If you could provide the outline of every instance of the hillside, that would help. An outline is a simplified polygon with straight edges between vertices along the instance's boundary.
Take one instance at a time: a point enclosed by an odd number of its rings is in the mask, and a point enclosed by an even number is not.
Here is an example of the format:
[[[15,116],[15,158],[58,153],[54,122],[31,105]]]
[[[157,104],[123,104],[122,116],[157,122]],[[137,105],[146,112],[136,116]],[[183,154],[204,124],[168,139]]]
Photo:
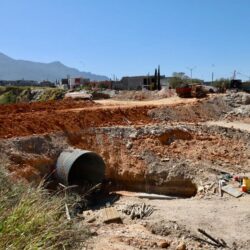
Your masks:
[[[72,77],[76,77],[80,76],[94,80],[106,80],[109,79],[105,76],[93,74],[89,72],[82,72],[74,68],[69,67],[57,61],[49,63],[45,63],[35,62],[23,60],[16,60],[7,56],[0,52],[0,80],[20,80],[18,79],[35,80],[39,81],[46,80],[55,81],[55,80],[67,77],[68,74]]]

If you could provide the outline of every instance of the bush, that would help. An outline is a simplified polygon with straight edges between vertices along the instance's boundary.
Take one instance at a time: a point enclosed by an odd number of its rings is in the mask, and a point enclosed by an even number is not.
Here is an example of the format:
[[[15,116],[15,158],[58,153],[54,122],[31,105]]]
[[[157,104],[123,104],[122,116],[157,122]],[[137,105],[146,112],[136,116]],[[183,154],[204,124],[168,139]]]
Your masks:
[[[63,99],[65,94],[65,90],[59,89],[45,89],[43,94],[40,96],[39,101],[43,101],[58,100]]]

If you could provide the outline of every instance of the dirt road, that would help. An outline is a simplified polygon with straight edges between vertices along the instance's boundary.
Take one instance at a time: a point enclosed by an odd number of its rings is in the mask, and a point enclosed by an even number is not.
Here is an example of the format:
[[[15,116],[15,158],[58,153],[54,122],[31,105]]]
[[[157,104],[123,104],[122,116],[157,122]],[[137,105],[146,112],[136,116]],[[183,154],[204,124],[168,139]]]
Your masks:
[[[151,105],[156,106],[167,105],[171,105],[184,104],[193,103],[197,101],[196,99],[185,99],[178,97],[175,96],[175,97],[159,99],[157,100],[132,101],[118,100],[111,99],[103,100],[96,100],[95,103],[101,104],[105,106],[146,106]]]
[[[201,244],[199,241],[193,240],[193,236],[204,238],[197,230],[199,228],[204,230],[212,236],[216,238],[222,238],[227,244],[229,249],[236,249],[247,250],[249,242],[249,234],[250,226],[248,222],[250,217],[249,205],[250,197],[246,195],[238,199],[229,196],[225,194],[223,198],[217,197],[203,199],[195,198],[189,199],[155,200],[142,199],[131,197],[122,197],[114,206],[118,208],[128,204],[138,204],[145,203],[154,207],[154,213],[149,217],[142,220],[130,220],[124,214],[120,213],[124,220],[124,224],[119,225],[115,224],[111,225],[104,225],[97,230],[97,235],[95,239],[90,241],[90,245],[96,250],[105,249],[115,250],[116,249],[149,249],[155,244],[154,248],[158,249],[156,244],[164,240],[171,242],[169,249],[176,249],[179,242],[184,241],[188,249],[217,249],[207,243]],[[181,240],[176,240],[176,235],[181,235]]]
[[[236,121],[232,122],[226,121],[220,120],[222,121],[210,121],[205,124],[210,125],[216,125],[222,127],[238,129],[243,130],[250,132],[250,125],[249,123],[239,122],[241,121]]]

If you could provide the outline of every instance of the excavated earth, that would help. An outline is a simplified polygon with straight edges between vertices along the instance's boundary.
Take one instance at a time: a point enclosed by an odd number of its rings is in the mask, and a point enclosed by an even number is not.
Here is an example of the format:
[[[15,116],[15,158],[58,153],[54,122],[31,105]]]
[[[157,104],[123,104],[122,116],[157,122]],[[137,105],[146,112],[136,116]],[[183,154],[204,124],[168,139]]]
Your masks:
[[[171,217],[164,221],[165,208],[160,206],[172,206],[173,211],[181,210],[178,204],[183,202],[183,206],[188,206],[185,210],[188,215],[188,209],[195,203],[199,204],[200,199],[205,200],[202,209],[207,209],[206,199],[215,199],[214,206],[219,202],[225,202],[219,199],[215,185],[212,193],[207,194],[201,191],[205,184],[218,183],[218,177],[222,171],[234,174],[250,172],[250,133],[245,127],[249,125],[248,96],[241,94],[228,94],[226,95],[213,95],[201,100],[190,102],[184,99],[165,105],[122,105],[118,107],[98,104],[90,101],[74,101],[70,100],[54,102],[7,105],[1,106],[0,115],[0,152],[2,160],[8,168],[12,178],[38,183],[45,175],[53,173],[57,158],[63,150],[72,147],[90,150],[94,151],[102,156],[106,164],[106,179],[112,182],[112,190],[121,190],[171,195],[190,199],[193,203],[188,204],[185,199],[175,200],[176,204],[162,201],[158,204],[157,216],[141,225],[145,230],[158,231],[154,229],[170,223]],[[189,249],[214,249],[211,245],[198,243],[189,236],[198,224],[193,224],[195,220],[188,222],[189,216],[183,212],[182,219],[173,213],[177,226],[173,225],[174,234],[169,233],[169,238],[173,243],[169,249],[176,249],[179,240],[185,241]],[[133,244],[124,241],[124,230],[133,230],[133,224],[122,229],[120,235],[107,237],[102,235],[101,231],[112,231],[109,225],[98,231],[105,247],[112,249],[149,249],[153,246],[136,242],[144,239],[139,239]],[[232,237],[233,229],[226,238],[230,244],[230,249],[246,249],[248,242],[246,235],[250,228],[246,220],[242,238],[237,242],[237,238]],[[153,232],[149,237],[151,241],[161,240],[163,236]],[[93,241],[89,243],[90,249],[103,249]],[[209,226],[210,231],[217,227],[204,221],[203,225]],[[249,219],[250,214],[244,210],[244,216]],[[213,220],[212,213],[206,220]],[[157,207],[156,201],[151,204]],[[239,125],[234,127],[234,121]],[[114,248],[109,243],[113,241]],[[220,237],[226,236],[222,232]],[[227,196],[226,199],[235,199]],[[199,214],[199,210],[193,214]],[[239,199],[249,199],[245,197]]]

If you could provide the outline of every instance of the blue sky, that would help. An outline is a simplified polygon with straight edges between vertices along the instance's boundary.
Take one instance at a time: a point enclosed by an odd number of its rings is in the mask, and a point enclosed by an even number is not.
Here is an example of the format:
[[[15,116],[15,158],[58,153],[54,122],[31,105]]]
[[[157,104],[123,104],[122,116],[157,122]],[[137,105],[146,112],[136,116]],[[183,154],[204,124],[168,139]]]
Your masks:
[[[199,77],[210,80],[212,70],[215,74],[215,78],[232,76],[234,69],[250,76],[250,0],[245,0],[0,0],[0,21],[1,25],[0,40],[0,51],[16,59],[24,59],[45,62],[58,61],[81,70],[110,76],[137,75],[154,73],[154,68],[160,63],[162,74],[170,75],[175,71],[182,71],[189,73],[188,67],[196,67],[193,72],[194,77]]]

